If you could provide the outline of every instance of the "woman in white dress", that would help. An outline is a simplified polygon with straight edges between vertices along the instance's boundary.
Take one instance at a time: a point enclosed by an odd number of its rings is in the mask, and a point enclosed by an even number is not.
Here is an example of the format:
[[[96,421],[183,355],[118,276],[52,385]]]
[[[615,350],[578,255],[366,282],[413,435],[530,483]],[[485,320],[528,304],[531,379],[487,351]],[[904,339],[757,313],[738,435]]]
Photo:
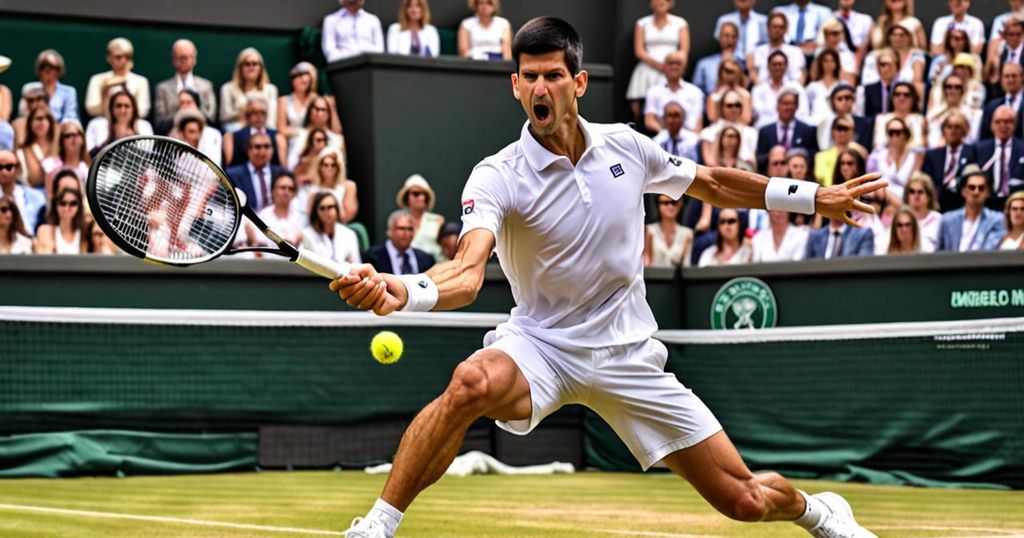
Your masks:
[[[289,140],[289,146],[297,133],[298,129],[302,128],[306,116],[307,108],[310,102],[317,94],[317,73],[315,67],[308,62],[303,61],[296,64],[290,71],[290,81],[292,92],[287,95],[278,98],[277,109],[277,130]]]
[[[750,262],[752,254],[750,247],[744,244],[739,213],[734,209],[722,209],[718,214],[716,243],[703,251],[698,262],[699,267],[732,265],[745,264]]]
[[[241,115],[243,105],[249,92],[255,92],[261,94],[265,99],[268,107],[267,120],[267,128],[277,129],[277,118],[278,88],[270,82],[263,58],[259,51],[251,46],[242,50],[237,57],[231,80],[223,84],[220,89],[220,120],[225,133],[232,133],[240,129],[244,124],[244,119]]]
[[[790,213],[783,211],[772,210],[768,212],[769,227],[758,231],[752,239],[752,254],[751,261],[757,263],[766,262],[797,261],[803,259],[809,233],[808,226],[800,226],[790,223]]]
[[[693,242],[693,230],[679,223],[679,217],[683,200],[674,200],[670,197],[665,195],[658,195],[657,200],[658,221],[645,225],[645,242],[643,257],[645,266],[671,268],[682,266],[686,267],[690,266],[691,251]]]
[[[65,120],[60,125],[57,155],[50,156],[43,160],[42,166],[45,173],[44,192],[51,192],[54,176],[61,170],[67,168],[75,171],[81,181],[80,188],[84,193],[86,179],[91,161],[85,147],[84,131],[80,123],[76,120]]]
[[[82,194],[78,189],[64,189],[58,192],[47,214],[47,223],[40,226],[37,233],[33,251],[38,254],[77,254],[85,252],[86,244],[83,240],[83,233],[85,225]]]
[[[402,187],[396,195],[396,203],[401,208],[408,209],[413,217],[415,232],[411,245],[433,256],[435,260],[441,259],[441,248],[437,240],[439,232],[445,221],[444,217],[432,212],[436,199],[435,193],[425,178],[418,174],[413,174],[407,178]]]
[[[302,244],[302,230],[305,225],[303,215],[291,204],[297,193],[297,184],[293,175],[286,171],[280,173],[272,179],[271,188],[272,203],[266,206],[258,212],[258,216],[274,231],[293,244]],[[259,238],[258,243],[262,246],[275,246],[268,238],[252,229],[249,236]]]
[[[727,127],[734,127],[740,134],[739,160],[754,162],[756,158],[756,148],[758,137],[758,131],[743,121],[744,102],[741,94],[728,89],[722,96],[719,102],[718,111],[719,119],[701,130],[700,134],[701,142],[700,150],[703,163],[712,167],[717,161],[717,144],[722,130]]]
[[[923,24],[914,15],[914,0],[884,0],[882,13],[878,18],[870,33],[871,48],[877,50],[885,47],[885,40],[890,28],[896,24],[900,24],[909,30],[914,37],[914,42],[922,46],[928,43]]]
[[[32,243],[17,205],[12,197],[0,197],[0,254],[32,254]]]
[[[846,33],[843,23],[834,18],[826,20],[821,26],[817,40],[817,48],[815,52],[815,62],[823,51],[832,50],[836,52],[841,75],[837,77],[852,85],[856,85],[858,72],[856,55],[850,49],[845,39]]]
[[[106,115],[93,118],[89,123],[86,130],[86,148],[91,152],[121,138],[137,135],[153,135],[152,125],[146,120],[141,118],[134,97],[122,87],[111,91],[107,104]]]
[[[914,44],[913,35],[905,26],[899,24],[890,28],[886,38],[887,48],[880,49],[866,55],[861,75],[861,84],[866,85],[878,82],[880,78],[877,68],[877,55],[883,50],[890,50],[897,56],[899,69],[896,81],[913,83],[919,96],[923,96],[925,88],[924,80],[927,63],[927,57],[924,51],[920,49]]]
[[[809,110],[809,124],[818,125],[832,114],[832,107],[829,101],[831,93],[840,81],[841,73],[840,58],[838,53],[835,49],[827,48],[819,51],[811,66],[810,76],[812,81],[806,87]]]
[[[923,153],[913,151],[909,144],[910,131],[905,122],[898,118],[892,118],[884,123],[886,145],[873,151],[867,161],[867,173],[880,173],[883,180],[888,182],[887,190],[898,198],[902,198],[905,186],[909,181],[912,175],[920,170],[923,159]]]
[[[57,123],[49,109],[44,106],[30,111],[28,116],[25,140],[16,150],[16,156],[19,162],[19,174],[18,181],[31,187],[42,188],[45,182],[46,174],[42,163],[49,157],[55,155],[57,151]]]
[[[942,99],[929,110],[927,117],[927,144],[930,149],[945,146],[942,126],[944,121],[954,112],[961,114],[967,122],[968,128],[964,141],[969,144],[974,144],[979,134],[982,111],[969,106],[965,101],[965,91],[967,86],[964,80],[955,74],[947,76],[942,82]]]
[[[308,134],[311,129],[324,129],[328,140],[328,146],[336,148],[344,155],[345,147],[343,136],[332,130],[332,126],[336,123],[337,116],[330,101],[325,96],[314,96],[307,108],[305,117],[302,122],[302,127],[295,129],[295,135],[289,141],[289,148],[286,161],[288,169],[295,169],[298,165],[305,148],[305,144],[308,140]]]
[[[664,80],[665,62],[667,54],[678,51],[684,58],[684,73],[688,63],[690,44],[690,37],[688,23],[684,18],[670,13],[675,4],[674,0],[651,0],[650,5],[652,14],[637,20],[634,32],[634,54],[638,62],[632,73],[625,98],[630,101],[633,117],[639,121],[641,114],[641,103],[650,87]]]
[[[458,53],[460,57],[481,60],[499,61],[512,59],[511,52],[512,31],[511,24],[507,19],[500,16],[501,6],[501,0],[468,0],[469,8],[474,12],[474,16],[464,19],[460,24],[457,35],[457,41]]]
[[[1004,210],[1006,234],[1000,243],[999,250],[1019,250],[1024,249],[1024,191],[1018,191],[1008,197]]]
[[[358,237],[354,232],[338,221],[339,201],[331,191],[321,191],[313,194],[309,221],[309,225],[302,230],[303,246],[336,262],[361,263]]]
[[[919,231],[921,252],[930,253],[936,250],[942,217],[938,210],[939,206],[932,179],[921,171],[914,174],[904,188],[903,203],[914,215]]]
[[[392,54],[427,57],[438,57],[440,53],[440,40],[438,31],[430,22],[430,9],[427,0],[402,0],[399,7],[398,16],[398,21],[390,25],[387,32],[387,51]]]
[[[933,87],[939,81],[952,74],[954,61],[958,55],[962,53],[970,55],[974,58],[975,65],[984,65],[980,56],[972,53],[970,39],[966,31],[960,28],[951,28],[946,33],[943,49],[944,53],[933,57],[930,64],[926,78]],[[982,70],[977,70],[976,77],[979,83],[982,79]],[[993,84],[998,85],[998,75]]]

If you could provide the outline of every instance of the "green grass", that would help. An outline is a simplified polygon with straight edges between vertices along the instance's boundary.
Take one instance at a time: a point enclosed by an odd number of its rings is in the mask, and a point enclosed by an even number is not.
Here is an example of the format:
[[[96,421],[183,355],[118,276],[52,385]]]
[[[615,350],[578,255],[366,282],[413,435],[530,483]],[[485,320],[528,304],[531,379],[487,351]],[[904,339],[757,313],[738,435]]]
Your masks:
[[[227,537],[316,536],[308,533],[207,526],[171,521],[145,521],[70,513],[34,512],[13,505],[336,532],[343,530],[351,517],[364,514],[379,493],[384,477],[354,472],[276,472],[158,477],[0,480],[0,537],[143,537],[208,536]],[[790,523],[744,524],[729,521],[715,512],[682,480],[667,474],[588,473],[534,477],[482,476],[443,479],[420,497],[407,514],[398,536],[412,538],[544,537],[549,538],[627,536],[684,537],[793,537],[808,536]],[[829,490],[839,492],[852,502],[859,520],[883,538],[912,537],[939,538],[1024,538],[1024,492],[924,489],[804,481],[796,485],[811,492]]]

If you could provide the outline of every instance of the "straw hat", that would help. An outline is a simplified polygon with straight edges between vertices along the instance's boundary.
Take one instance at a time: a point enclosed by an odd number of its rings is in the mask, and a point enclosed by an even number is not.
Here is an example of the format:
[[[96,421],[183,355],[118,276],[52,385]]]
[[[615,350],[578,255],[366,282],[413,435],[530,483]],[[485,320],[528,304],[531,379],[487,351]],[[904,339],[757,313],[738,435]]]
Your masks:
[[[427,208],[428,211],[432,211],[435,203],[436,197],[434,192],[425,178],[418,174],[413,174],[406,179],[404,185],[398,192],[396,198],[397,205],[402,208],[408,208],[406,201],[408,192],[415,187],[428,193]]]
[[[2,73],[8,69],[11,66],[12,60],[8,57],[0,55],[0,73]]]

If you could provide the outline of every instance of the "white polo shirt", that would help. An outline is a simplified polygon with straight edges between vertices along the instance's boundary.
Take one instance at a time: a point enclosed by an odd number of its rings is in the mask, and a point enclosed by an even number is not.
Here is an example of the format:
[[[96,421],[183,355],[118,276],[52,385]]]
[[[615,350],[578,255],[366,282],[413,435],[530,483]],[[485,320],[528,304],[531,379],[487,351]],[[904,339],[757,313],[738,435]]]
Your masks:
[[[550,153],[530,133],[526,122],[520,139],[476,165],[464,189],[462,201],[463,234],[478,228],[489,229],[495,236],[499,261],[510,283],[516,306],[502,329],[526,334],[559,348],[595,348],[639,342],[649,338],[658,327],[646,301],[642,259],[645,193],[662,193],[678,200],[693,181],[697,170],[695,162],[671,156],[646,137],[621,124],[607,125],[591,124],[579,118],[587,146],[575,168],[568,158]]]

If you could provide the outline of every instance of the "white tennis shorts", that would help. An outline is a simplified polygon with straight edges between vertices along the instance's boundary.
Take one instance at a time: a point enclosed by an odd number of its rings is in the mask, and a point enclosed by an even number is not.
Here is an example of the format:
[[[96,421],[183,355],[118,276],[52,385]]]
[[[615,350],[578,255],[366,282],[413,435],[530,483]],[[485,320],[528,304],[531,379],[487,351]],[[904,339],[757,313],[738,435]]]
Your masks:
[[[502,350],[513,359],[528,382],[532,401],[532,414],[529,420],[513,421],[495,421],[499,427],[514,434],[525,435],[534,429],[544,418],[566,404],[581,404],[593,410],[605,420],[625,443],[645,471],[671,453],[695,445],[721,430],[721,426],[706,404],[672,374],[664,371],[668,351],[661,342],[651,339],[634,344],[595,349],[576,348],[569,350],[559,349],[531,336],[505,331],[500,335],[492,330],[484,337],[485,348]]]

